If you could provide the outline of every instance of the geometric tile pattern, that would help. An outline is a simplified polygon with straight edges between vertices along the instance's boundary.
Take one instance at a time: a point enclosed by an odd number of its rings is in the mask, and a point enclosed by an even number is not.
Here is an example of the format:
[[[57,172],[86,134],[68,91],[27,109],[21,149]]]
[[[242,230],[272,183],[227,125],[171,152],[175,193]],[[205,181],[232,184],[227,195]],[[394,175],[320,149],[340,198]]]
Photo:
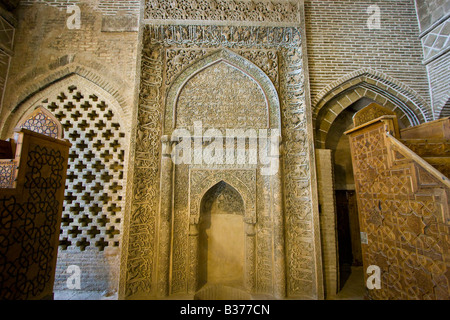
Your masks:
[[[53,138],[61,138],[61,127],[57,121],[53,120],[51,116],[47,114],[49,112],[41,108],[38,108],[28,117],[24,123],[20,125],[20,127],[35,132],[49,136]]]
[[[448,19],[442,23],[435,28],[430,32],[425,35],[422,39],[422,43],[424,52],[424,60],[430,59],[438,54],[450,46],[450,19]]]
[[[12,160],[0,160],[0,188],[13,188],[16,176],[16,172],[17,162]]]
[[[361,130],[351,133],[350,137],[360,219],[361,232],[367,233],[368,244],[362,244],[364,267],[372,265],[380,266],[381,272],[381,290],[368,290],[368,296],[372,299],[449,299],[450,262],[448,249],[450,241],[450,222],[448,214],[448,200],[445,196],[436,192],[436,188],[417,188],[416,174],[417,166],[407,158],[398,154],[392,159],[385,136],[386,130],[383,123],[379,122],[368,126]]]
[[[65,88],[53,96],[41,101],[40,106],[51,112],[60,123],[64,131],[64,137],[72,143],[69,153],[69,161],[67,174],[65,198],[61,224],[60,247],[63,250],[79,248],[82,252],[88,247],[97,247],[101,252],[108,246],[118,247],[121,230],[124,189],[124,160],[125,156],[124,143],[125,134],[121,130],[121,126],[115,114],[105,101],[94,94],[80,90],[74,84]]]

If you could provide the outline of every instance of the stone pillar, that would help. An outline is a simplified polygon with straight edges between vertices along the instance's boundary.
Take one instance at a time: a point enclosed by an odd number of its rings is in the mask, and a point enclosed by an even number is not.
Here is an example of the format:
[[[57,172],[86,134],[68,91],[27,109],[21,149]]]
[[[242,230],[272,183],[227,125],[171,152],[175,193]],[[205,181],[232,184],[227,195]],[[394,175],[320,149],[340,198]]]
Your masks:
[[[170,259],[170,248],[171,230],[172,208],[173,173],[173,164],[171,156],[172,150],[172,143],[169,136],[163,136],[161,140],[162,142],[161,178],[160,187],[160,214],[159,237],[159,244],[158,273],[158,296],[169,296]]]
[[[245,284],[244,284],[247,290],[251,294],[255,292],[256,286],[256,280],[255,278],[256,274],[255,270],[256,266],[256,256],[255,258],[256,250],[256,225],[254,221],[245,221],[245,231],[246,235],[245,244],[246,255],[245,260],[244,280]]]
[[[198,289],[198,274],[199,252],[199,227],[198,220],[196,221],[191,220],[189,227],[189,263],[188,286],[188,294],[195,294]]]
[[[272,194],[272,206],[274,241],[274,271],[275,275],[274,279],[274,296],[278,299],[284,299],[286,296],[286,281],[285,258],[285,246],[283,206],[282,182],[283,168],[283,160],[282,156],[283,152],[283,145],[280,138],[279,152],[278,157],[279,165],[279,169],[275,175],[271,178]]]
[[[316,154],[318,185],[318,190],[320,210],[320,223],[322,243],[322,249],[325,293],[327,297],[331,297],[337,294],[339,286],[339,267],[338,258],[337,229],[334,180],[333,171],[334,170],[332,150],[322,149],[317,149]]]

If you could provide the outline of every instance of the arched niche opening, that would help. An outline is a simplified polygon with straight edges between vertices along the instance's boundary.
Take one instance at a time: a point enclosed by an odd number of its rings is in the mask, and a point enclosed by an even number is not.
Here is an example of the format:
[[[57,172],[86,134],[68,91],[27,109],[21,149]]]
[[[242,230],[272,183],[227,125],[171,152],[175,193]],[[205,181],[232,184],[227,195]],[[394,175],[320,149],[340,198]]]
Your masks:
[[[334,195],[336,207],[336,226],[338,267],[338,281],[339,285],[337,291],[342,290],[352,274],[357,274],[362,264],[362,253],[359,226],[354,177],[349,138],[343,133],[354,127],[353,117],[358,112],[374,102],[373,100],[366,97],[363,97],[348,107],[339,114],[331,125],[326,141],[326,148],[332,150],[333,158]],[[358,291],[362,286],[362,276],[358,280]]]
[[[215,286],[220,285],[240,289],[244,289],[245,259],[245,240],[244,217],[245,211],[244,202],[242,197],[237,190],[225,182],[221,181],[206,192],[201,202],[201,211],[199,222],[199,260],[198,269],[199,289],[209,286]]]

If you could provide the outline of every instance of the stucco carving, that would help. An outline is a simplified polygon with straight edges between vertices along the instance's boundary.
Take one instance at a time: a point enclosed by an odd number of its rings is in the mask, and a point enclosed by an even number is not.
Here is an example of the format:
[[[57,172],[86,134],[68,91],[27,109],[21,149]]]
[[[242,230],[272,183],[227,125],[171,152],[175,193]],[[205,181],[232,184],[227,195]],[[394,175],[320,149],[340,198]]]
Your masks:
[[[145,25],[146,34],[145,36],[151,44],[158,44],[166,46],[187,46],[209,48],[221,46],[226,48],[249,49],[301,48],[301,37],[300,30],[295,27],[271,27],[263,26],[259,27],[251,26],[228,26],[206,25]]]
[[[136,135],[133,142],[134,147],[134,162],[133,181],[134,187],[130,196],[131,203],[128,207],[130,211],[129,224],[126,229],[128,237],[127,242],[127,255],[122,255],[121,283],[120,294],[126,296],[151,292],[155,289],[152,283],[156,249],[154,244],[157,225],[157,216],[159,204],[159,160],[160,156],[161,118],[162,112],[160,103],[163,65],[163,52],[159,47],[146,46],[142,55],[142,79],[136,127]]]
[[[209,67],[194,75],[185,85],[182,89],[178,97],[176,112],[176,128],[192,127],[195,121],[202,121],[203,126],[211,128],[268,128],[268,112],[267,103],[263,92],[258,84],[251,78],[240,70],[226,62],[221,61]],[[233,112],[233,117],[228,116]],[[209,116],[215,113],[215,117]]]
[[[204,194],[217,183],[223,181],[229,184],[237,190],[243,198],[245,210],[245,221],[248,223],[256,223],[256,170],[203,170],[191,170],[190,175],[190,197],[191,201],[190,210],[190,223],[197,224],[200,214],[200,204]]]
[[[293,23],[298,22],[299,18],[298,13],[298,5],[296,2],[282,1],[276,1],[234,0],[230,1],[224,0],[146,0],[144,18],[151,20],[173,20],[206,21],[240,21],[263,22],[286,22]]]
[[[167,294],[195,294],[198,289],[199,216],[202,197],[211,187],[223,180],[238,191],[244,201],[245,243],[245,285],[247,292],[264,294],[281,298],[292,296],[315,296],[314,274],[315,262],[313,239],[313,224],[310,165],[310,146],[307,140],[307,124],[300,31],[296,28],[162,25],[144,27],[144,41],[142,79],[136,138],[135,189],[131,206],[129,246],[133,248],[137,239],[138,250],[130,250],[127,265],[129,275],[123,275],[128,289],[125,296],[134,294],[165,295],[163,287],[169,281]],[[163,130],[169,137],[178,124],[175,112],[179,101],[190,103],[189,96],[180,95],[194,78],[212,66],[228,68],[227,64],[251,77],[260,87],[268,103],[269,128],[281,128],[286,152],[282,158],[285,180],[281,181],[281,173],[271,177],[260,176],[258,166],[196,165],[181,164],[169,168],[162,163],[162,167],[170,171],[159,173],[156,169],[161,165],[160,140]],[[168,208],[161,208],[158,215],[158,204],[167,206],[167,190],[160,188],[159,177],[166,180],[173,176],[173,189],[172,216],[167,216]],[[214,118],[214,127],[221,123],[212,111],[204,115],[204,119]],[[232,108],[225,113],[230,117],[234,116]],[[170,247],[170,261],[164,255]],[[283,190],[290,190],[284,199]],[[152,287],[152,278],[159,286]],[[193,115],[183,114],[186,119]],[[171,231],[166,227],[171,223]],[[191,96],[199,95],[193,91]],[[166,68],[162,67],[165,59]],[[157,238],[154,230],[158,230]]]
[[[173,129],[177,127],[176,122],[176,115],[177,105],[179,101],[180,92],[185,86],[195,75],[217,63],[224,61],[245,73],[258,84],[264,95],[267,102],[268,123],[261,128],[281,128],[280,117],[279,99],[277,91],[274,85],[265,73],[253,63],[229,50],[217,50],[210,54],[205,56],[200,60],[193,63],[184,69],[183,73],[179,75],[168,90],[166,101],[165,123],[164,128],[166,134],[170,134]],[[191,110],[191,112],[198,112],[198,110]],[[233,119],[235,114],[230,113]],[[196,118],[202,118],[198,114]],[[238,127],[243,127],[241,123]],[[251,127],[255,128],[254,123]],[[230,128],[236,127],[235,125]],[[222,124],[220,127],[224,127]]]

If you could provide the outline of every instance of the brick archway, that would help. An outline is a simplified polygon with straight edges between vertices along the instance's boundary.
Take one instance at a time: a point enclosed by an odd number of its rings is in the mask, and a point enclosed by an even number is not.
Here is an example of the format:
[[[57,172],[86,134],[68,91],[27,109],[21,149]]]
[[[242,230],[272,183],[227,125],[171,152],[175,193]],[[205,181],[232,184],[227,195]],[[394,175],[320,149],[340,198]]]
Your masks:
[[[411,90],[397,81],[376,71],[366,70],[364,69],[350,74],[337,81],[332,83],[319,94],[318,98],[313,101],[313,122],[315,134],[315,143],[318,148],[325,148],[326,137],[333,123],[341,112],[362,98],[368,98],[386,108],[393,111],[397,114],[399,120],[403,127],[414,126],[432,120],[431,109],[425,101],[419,97]]]

